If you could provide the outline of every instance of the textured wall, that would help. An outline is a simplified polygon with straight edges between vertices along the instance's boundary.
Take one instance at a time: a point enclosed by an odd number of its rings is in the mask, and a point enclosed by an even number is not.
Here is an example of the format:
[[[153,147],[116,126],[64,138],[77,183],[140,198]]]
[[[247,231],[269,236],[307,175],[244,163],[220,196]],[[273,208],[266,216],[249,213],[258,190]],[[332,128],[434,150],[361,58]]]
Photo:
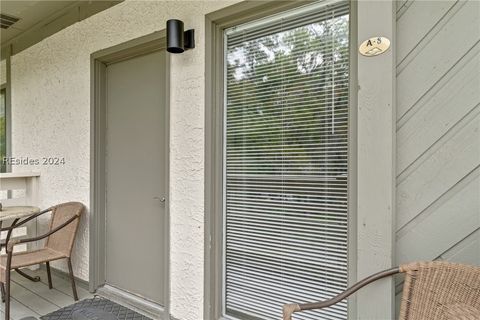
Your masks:
[[[441,259],[479,265],[480,259],[480,58],[480,2],[476,1],[410,1],[400,4],[397,16],[397,185],[396,261],[400,263],[416,260],[428,260]]]
[[[205,49],[204,42],[205,14],[226,6],[233,2],[215,1],[157,1],[127,1],[71,26],[12,57],[12,72],[13,156],[34,158],[51,157],[64,157],[67,164],[55,166],[36,165],[25,167],[14,166],[14,170],[41,171],[41,206],[45,207],[65,200],[77,200],[89,205],[90,179],[89,165],[90,161],[90,53],[163,29],[167,18],[178,18],[184,20],[186,27],[196,29],[197,48],[180,55],[171,56],[171,171],[170,176],[171,252],[171,311],[174,318],[197,320],[203,318],[204,210],[204,55]],[[88,280],[88,215],[83,218],[73,258],[77,275]]]

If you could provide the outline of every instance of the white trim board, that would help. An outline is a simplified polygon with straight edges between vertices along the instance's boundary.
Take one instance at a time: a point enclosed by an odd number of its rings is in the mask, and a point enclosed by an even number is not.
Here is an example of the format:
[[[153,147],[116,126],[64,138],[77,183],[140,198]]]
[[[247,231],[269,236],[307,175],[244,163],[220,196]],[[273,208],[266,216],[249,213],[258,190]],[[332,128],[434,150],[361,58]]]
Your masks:
[[[357,281],[379,271],[392,267],[394,262],[394,248],[395,234],[394,230],[395,190],[395,131],[396,127],[395,96],[396,61],[395,56],[395,1],[378,1],[358,0],[357,5],[357,26],[358,44],[371,37],[382,36],[391,39],[392,47],[383,54],[373,57],[358,56],[358,98],[357,123]],[[394,319],[394,288],[393,278],[389,277],[375,282],[359,291],[356,298],[357,319]]]

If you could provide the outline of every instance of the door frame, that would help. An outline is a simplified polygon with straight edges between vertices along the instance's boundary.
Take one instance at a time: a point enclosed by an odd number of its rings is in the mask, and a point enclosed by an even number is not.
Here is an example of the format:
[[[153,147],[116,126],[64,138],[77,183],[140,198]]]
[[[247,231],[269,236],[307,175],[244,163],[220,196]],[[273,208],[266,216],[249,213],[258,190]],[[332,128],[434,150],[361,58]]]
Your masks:
[[[105,155],[106,143],[105,139],[106,131],[106,73],[108,65],[128,59],[166,49],[166,31],[162,30],[91,54],[91,72],[90,141],[91,145],[90,176],[90,189],[89,250],[89,289],[92,293],[98,291],[107,296],[122,300],[145,312],[150,316],[155,318],[160,315],[164,319],[169,319],[170,309],[170,247],[169,226],[170,222],[169,201],[169,159],[170,139],[169,135],[170,121],[169,93],[170,77],[170,59],[167,53],[165,60],[165,82],[166,86],[165,105],[166,124],[165,129],[166,160],[165,165],[165,197],[166,201],[165,212],[165,222],[163,228],[165,260],[164,272],[161,276],[165,285],[164,289],[165,305],[161,306],[126,293],[106,284],[105,251],[106,246],[105,231],[106,208]]]
[[[349,163],[349,221],[348,266],[349,270],[348,279],[349,286],[371,274],[392,267],[394,263],[395,231],[395,174],[396,140],[395,115],[396,106],[395,93],[396,84],[395,69],[395,1],[348,0],[351,5],[350,20],[351,62],[350,96]],[[281,1],[269,0],[242,2],[206,15],[206,41],[205,68],[206,80],[205,127],[206,131],[205,162],[205,244],[204,319],[222,319],[223,291],[222,267],[223,255],[223,237],[222,174],[219,169],[223,166],[222,150],[223,130],[223,30],[227,28],[315,2],[315,0],[297,0]],[[383,319],[394,318],[395,304],[393,278],[385,278],[349,297],[348,318]],[[385,36],[391,39],[392,47],[385,53],[376,57],[362,57],[358,52],[358,46],[363,40],[374,36]],[[371,20],[372,15],[379,19]],[[370,177],[375,172],[375,178]]]

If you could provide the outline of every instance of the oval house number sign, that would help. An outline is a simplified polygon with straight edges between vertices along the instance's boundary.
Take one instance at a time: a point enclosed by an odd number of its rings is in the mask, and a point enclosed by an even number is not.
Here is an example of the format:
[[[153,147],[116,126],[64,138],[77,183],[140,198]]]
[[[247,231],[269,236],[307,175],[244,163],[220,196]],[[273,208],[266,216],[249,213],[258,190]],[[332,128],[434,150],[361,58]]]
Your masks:
[[[366,40],[360,45],[359,50],[360,53],[365,56],[370,57],[379,55],[385,52],[389,49],[390,45],[390,41],[388,38],[384,37],[373,37]]]

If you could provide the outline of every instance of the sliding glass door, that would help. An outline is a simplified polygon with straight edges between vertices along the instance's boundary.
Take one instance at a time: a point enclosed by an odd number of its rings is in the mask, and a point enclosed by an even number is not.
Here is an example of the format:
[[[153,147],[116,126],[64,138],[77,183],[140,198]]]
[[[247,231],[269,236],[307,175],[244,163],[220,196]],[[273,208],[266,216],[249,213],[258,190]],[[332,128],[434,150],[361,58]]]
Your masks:
[[[278,15],[225,30],[225,67],[224,222],[224,314],[242,319],[281,319],[281,305],[288,302],[304,302],[328,299],[347,287],[348,173],[349,73],[349,2],[337,2],[329,5],[315,4]],[[295,319],[347,319],[347,304],[343,302],[325,310],[299,314]]]

